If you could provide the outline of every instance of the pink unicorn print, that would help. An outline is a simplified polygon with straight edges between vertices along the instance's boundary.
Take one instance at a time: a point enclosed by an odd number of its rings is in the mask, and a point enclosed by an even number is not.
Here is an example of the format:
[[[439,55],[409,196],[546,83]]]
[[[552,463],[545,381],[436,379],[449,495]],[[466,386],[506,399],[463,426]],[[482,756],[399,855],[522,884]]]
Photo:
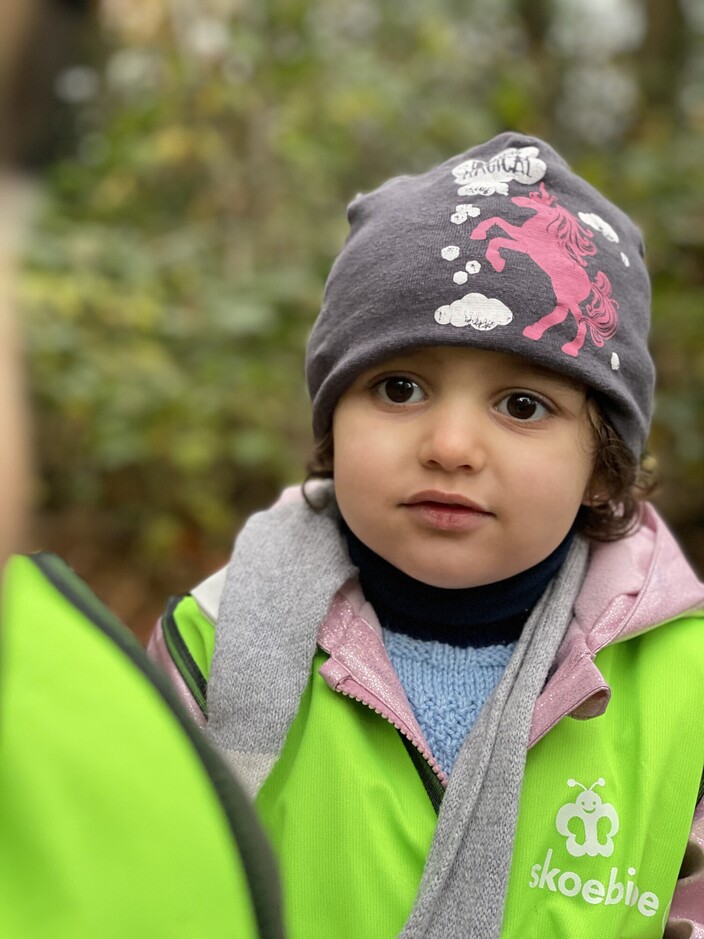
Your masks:
[[[547,329],[563,322],[570,312],[578,325],[575,338],[561,346],[564,353],[576,357],[583,345],[588,327],[595,346],[600,347],[615,334],[618,323],[618,303],[611,296],[611,282],[601,270],[592,282],[586,271],[587,257],[597,254],[591,231],[580,224],[576,217],[558,204],[541,182],[540,191],[532,191],[528,197],[518,196],[511,198],[514,204],[534,210],[535,214],[518,227],[499,217],[493,217],[482,221],[473,230],[470,237],[475,240],[485,239],[492,226],[500,227],[507,235],[492,237],[487,245],[486,258],[497,272],[502,272],[506,262],[500,251],[504,249],[526,253],[550,278],[557,303],[553,310],[523,330],[523,335],[532,340],[540,340]]]

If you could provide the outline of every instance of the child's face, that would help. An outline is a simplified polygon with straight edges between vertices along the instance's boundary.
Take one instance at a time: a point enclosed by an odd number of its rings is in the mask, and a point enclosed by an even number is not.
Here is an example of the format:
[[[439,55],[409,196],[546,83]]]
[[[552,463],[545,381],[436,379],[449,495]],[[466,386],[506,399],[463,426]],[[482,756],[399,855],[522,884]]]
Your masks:
[[[424,583],[445,588],[465,588],[499,581],[531,567],[548,556],[565,538],[585,497],[594,462],[585,389],[575,382],[514,356],[468,348],[426,347],[400,355],[364,372],[338,401],[333,420],[335,489],[341,513],[356,536],[394,566]]]

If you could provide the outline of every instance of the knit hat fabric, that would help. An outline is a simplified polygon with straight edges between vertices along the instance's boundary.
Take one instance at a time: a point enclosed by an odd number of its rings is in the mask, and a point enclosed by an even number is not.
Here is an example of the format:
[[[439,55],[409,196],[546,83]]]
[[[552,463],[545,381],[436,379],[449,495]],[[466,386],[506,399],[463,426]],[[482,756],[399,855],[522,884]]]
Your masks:
[[[594,388],[613,426],[637,459],[643,451],[652,412],[654,369],[647,345],[650,314],[650,288],[641,236],[631,220],[570,168],[546,142],[510,131],[451,159],[421,175],[396,177],[369,194],[359,196],[347,207],[350,232],[328,278],[322,308],[307,345],[306,374],[313,407],[313,430],[317,439],[330,429],[334,406],[359,373],[399,353],[423,346],[463,346],[515,354]]]

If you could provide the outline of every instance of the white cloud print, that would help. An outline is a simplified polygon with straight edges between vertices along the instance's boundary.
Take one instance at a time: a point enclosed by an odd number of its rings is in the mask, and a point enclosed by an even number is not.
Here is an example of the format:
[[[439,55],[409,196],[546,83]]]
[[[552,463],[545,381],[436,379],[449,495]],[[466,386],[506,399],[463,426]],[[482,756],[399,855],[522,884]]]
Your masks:
[[[479,293],[470,293],[450,304],[439,307],[434,314],[435,321],[442,325],[451,325],[457,327],[469,326],[481,331],[491,330],[497,326],[506,326],[514,319],[511,310],[502,302],[495,298],[489,298]]]
[[[614,243],[619,243],[619,236],[610,224],[601,217],[595,213],[589,213],[579,212],[579,217],[584,224],[602,234],[610,241]]]
[[[525,185],[533,185],[544,177],[546,170],[546,164],[539,156],[539,151],[536,146],[517,148],[508,148],[487,161],[476,159],[467,160],[453,168],[452,172],[459,187],[458,195],[489,195],[495,193],[508,194],[508,183],[515,181]]]
[[[469,217],[475,217],[479,215],[481,211],[478,206],[471,204],[461,204],[456,206],[455,212],[451,217],[452,224],[462,224],[467,221]]]

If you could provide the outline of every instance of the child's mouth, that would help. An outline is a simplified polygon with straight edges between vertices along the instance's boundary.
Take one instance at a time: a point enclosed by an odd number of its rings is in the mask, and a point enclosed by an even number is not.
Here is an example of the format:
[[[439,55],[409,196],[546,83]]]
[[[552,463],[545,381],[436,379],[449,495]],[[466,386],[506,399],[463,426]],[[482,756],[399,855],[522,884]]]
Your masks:
[[[470,531],[480,526],[493,517],[492,513],[462,496],[431,492],[422,492],[415,495],[402,505],[423,525],[441,530],[454,531]]]

